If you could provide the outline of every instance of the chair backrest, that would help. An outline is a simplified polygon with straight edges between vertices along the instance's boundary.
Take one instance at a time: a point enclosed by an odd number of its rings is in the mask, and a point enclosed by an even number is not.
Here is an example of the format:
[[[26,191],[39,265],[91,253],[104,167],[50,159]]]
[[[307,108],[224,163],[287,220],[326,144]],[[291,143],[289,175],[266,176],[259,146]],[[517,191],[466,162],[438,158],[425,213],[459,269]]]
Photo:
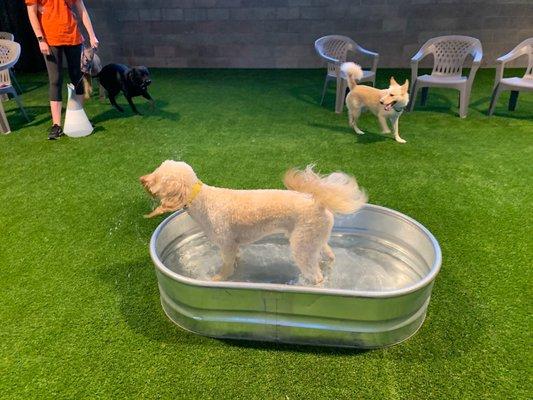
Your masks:
[[[481,42],[478,39],[466,36],[453,35],[451,36],[443,36],[430,39],[427,44],[428,46],[427,53],[434,55],[434,63],[432,75],[443,76],[460,76],[462,73],[462,68],[467,56],[470,55],[474,56],[478,52],[482,52]]]
[[[9,69],[11,67],[17,62],[20,56],[21,49],[19,44],[15,42],[10,40],[0,39],[0,86],[10,86],[11,84]]]
[[[0,31],[0,39],[14,41],[14,35],[12,33],[8,32],[6,32]]]
[[[348,37],[339,35],[329,35],[320,38],[315,41],[315,49],[320,56],[322,57],[326,56],[340,61],[341,63],[346,61],[348,51],[356,51],[359,46],[354,41]],[[334,63],[328,62],[328,73],[332,74],[336,74],[338,66],[337,67]]]

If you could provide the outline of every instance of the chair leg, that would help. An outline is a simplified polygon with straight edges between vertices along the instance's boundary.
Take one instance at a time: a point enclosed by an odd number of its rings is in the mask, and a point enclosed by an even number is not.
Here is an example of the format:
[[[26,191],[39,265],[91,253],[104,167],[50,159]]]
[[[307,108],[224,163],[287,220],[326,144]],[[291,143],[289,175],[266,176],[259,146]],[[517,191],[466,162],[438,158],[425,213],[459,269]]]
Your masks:
[[[423,87],[421,91],[421,105],[424,106],[427,104],[427,100],[429,88],[427,87]]]
[[[493,113],[499,97],[502,91],[502,88],[500,84],[499,84],[494,88],[490,104],[488,114],[490,117]]]
[[[18,95],[17,94],[15,89],[13,87],[11,92],[10,92],[13,96],[18,105],[21,112],[27,121],[28,122],[30,122],[30,120],[23,106],[22,101]]]
[[[10,127],[6,117],[4,109],[0,99],[0,133],[7,134],[11,133],[10,132]]]
[[[519,93],[519,91],[511,91],[511,93],[508,105],[508,110],[511,111],[515,111],[516,106]]]
[[[10,78],[13,85],[14,86],[17,93],[18,94],[22,94],[22,90],[21,87],[16,78],[13,69],[9,69]]]
[[[344,104],[346,95],[347,85],[347,81],[343,79],[338,79],[337,82],[337,91],[336,95],[335,112],[339,114],[343,112]]]
[[[408,111],[413,111],[416,100],[418,88],[416,80],[413,84],[410,96],[410,100],[408,108]]]
[[[323,103],[323,102],[327,88],[328,82],[328,77],[327,74],[324,83],[320,105],[324,104]]]
[[[469,88],[465,87],[461,89],[460,90],[460,99],[459,114],[460,118],[464,118],[467,116],[469,103]]]

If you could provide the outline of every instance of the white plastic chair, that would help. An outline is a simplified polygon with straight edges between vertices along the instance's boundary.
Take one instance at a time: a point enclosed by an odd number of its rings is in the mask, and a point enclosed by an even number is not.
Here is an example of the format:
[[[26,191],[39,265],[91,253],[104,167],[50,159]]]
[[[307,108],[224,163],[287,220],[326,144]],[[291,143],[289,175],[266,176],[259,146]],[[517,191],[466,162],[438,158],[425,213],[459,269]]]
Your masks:
[[[0,95],[11,94],[15,99],[24,117],[29,121],[29,119],[23,107],[22,102],[13,86],[12,87],[9,71],[9,69],[16,64],[20,56],[21,48],[19,44],[13,41],[0,39]],[[2,125],[7,125],[7,132],[9,132],[9,127],[7,124],[7,120],[4,113],[0,118],[3,120]],[[3,126],[1,130],[5,130]]]
[[[341,71],[340,66],[347,61],[348,52],[352,52],[372,58],[372,66],[370,70],[363,70],[363,76],[360,82],[371,82],[373,86],[375,83],[376,71],[379,58],[379,54],[363,48],[348,37],[339,35],[330,35],[319,38],[315,42],[315,49],[319,56],[327,62],[327,70],[320,105],[323,101],[329,81],[336,80],[336,95],[335,112],[342,114],[347,87],[347,82],[345,74]]]
[[[430,39],[426,42],[411,60],[411,81],[412,87],[411,91],[409,111],[412,111],[414,107],[418,90],[422,88],[422,96],[421,101],[422,105],[426,105],[428,90],[429,87],[439,87],[456,89],[460,91],[459,108],[459,114],[461,118],[466,117],[468,110],[471,88],[476,72],[479,67],[482,57],[482,48],[481,43],[478,39],[466,36],[452,35],[454,36],[443,36]],[[434,59],[433,69],[430,75],[424,75],[418,76],[418,62],[428,55],[433,55]],[[473,57],[472,65],[468,77],[462,75],[462,69],[465,61],[469,54]]]
[[[18,94],[22,94],[22,90],[21,87],[16,79],[15,74],[13,68],[10,68],[9,72],[10,72],[11,77],[11,81],[12,81]],[[0,39],[14,41],[14,37],[13,33],[0,31]]]
[[[489,115],[493,114],[497,101],[502,91],[507,90],[511,91],[508,107],[509,111],[514,111],[516,107],[519,91],[533,91],[533,37],[525,40],[516,46],[515,48],[505,55],[497,59],[498,64],[496,72],[494,87],[491,102],[489,109]],[[522,78],[518,77],[503,78],[504,71],[506,63],[524,55],[528,55],[528,66],[524,75]]]

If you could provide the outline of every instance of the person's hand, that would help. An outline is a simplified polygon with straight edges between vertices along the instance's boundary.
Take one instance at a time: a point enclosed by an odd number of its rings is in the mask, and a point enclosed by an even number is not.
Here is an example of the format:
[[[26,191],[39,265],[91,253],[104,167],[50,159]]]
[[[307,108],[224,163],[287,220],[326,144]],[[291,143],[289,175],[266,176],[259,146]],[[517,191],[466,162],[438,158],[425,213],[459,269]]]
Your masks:
[[[93,49],[97,49],[99,45],[99,42],[95,35],[90,37],[90,42],[91,46]]]
[[[45,55],[50,55],[50,49],[48,43],[44,41],[40,41],[39,43],[39,47],[42,54]]]

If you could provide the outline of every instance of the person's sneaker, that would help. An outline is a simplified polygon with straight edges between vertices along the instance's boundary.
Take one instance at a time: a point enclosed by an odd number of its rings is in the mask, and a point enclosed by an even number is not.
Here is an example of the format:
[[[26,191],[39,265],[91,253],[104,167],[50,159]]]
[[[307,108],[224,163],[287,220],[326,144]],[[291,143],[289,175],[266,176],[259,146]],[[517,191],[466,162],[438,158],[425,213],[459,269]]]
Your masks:
[[[48,135],[48,139],[51,140],[55,140],[64,135],[62,128],[59,125],[55,124],[51,127],[49,134]]]

